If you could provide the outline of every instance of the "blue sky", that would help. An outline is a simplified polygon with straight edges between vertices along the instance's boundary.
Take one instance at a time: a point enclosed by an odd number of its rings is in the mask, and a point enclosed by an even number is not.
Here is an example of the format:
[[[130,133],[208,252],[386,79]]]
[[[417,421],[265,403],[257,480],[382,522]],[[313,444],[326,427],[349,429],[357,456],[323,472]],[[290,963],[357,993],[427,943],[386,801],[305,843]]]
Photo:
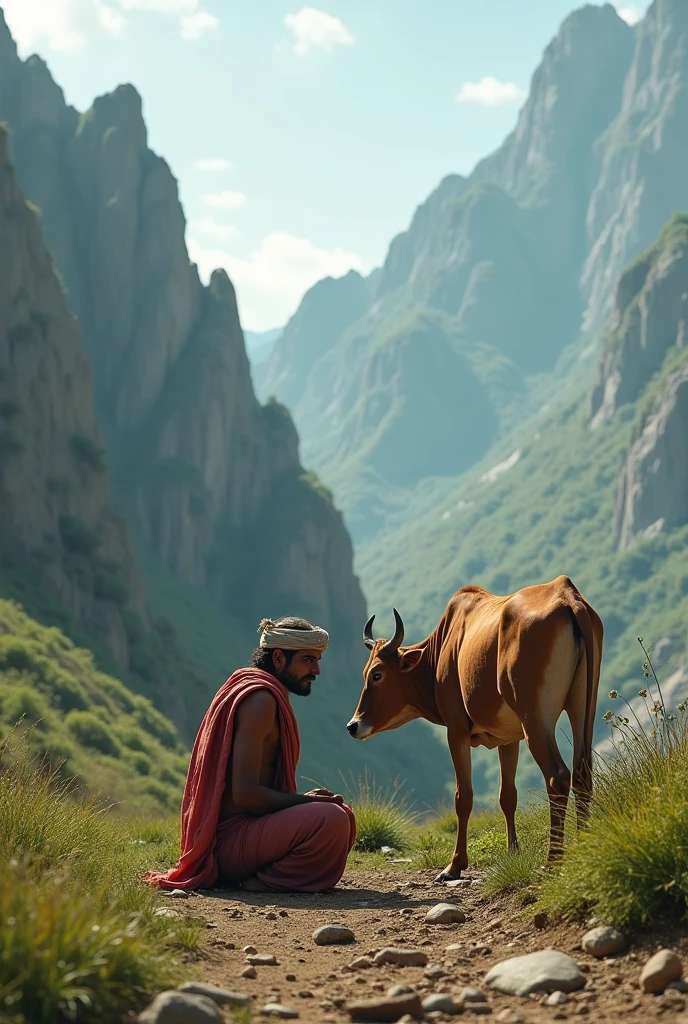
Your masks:
[[[255,331],[281,325],[295,309],[304,290],[325,274],[342,275],[352,266],[367,272],[382,261],[391,238],[406,227],[415,208],[448,172],[468,173],[477,160],[495,148],[514,125],[535,67],[562,20],[578,5],[565,0],[363,0],[255,0],[0,0],[23,57],[38,51],[47,61],[71,104],[87,110],[94,97],[128,80],[142,93],[151,146],[168,160],[178,180],[188,222],[187,241],[205,279],[213,266],[224,265],[236,284],[244,327]],[[619,0],[617,7],[629,22],[639,19],[648,0]]]

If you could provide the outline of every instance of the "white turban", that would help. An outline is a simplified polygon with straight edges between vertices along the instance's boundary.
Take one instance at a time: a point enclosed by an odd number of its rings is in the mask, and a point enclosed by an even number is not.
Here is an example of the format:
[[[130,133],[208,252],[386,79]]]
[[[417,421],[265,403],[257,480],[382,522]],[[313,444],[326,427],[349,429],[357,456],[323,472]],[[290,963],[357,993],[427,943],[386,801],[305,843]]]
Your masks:
[[[313,649],[323,652],[328,649],[329,635],[325,630],[319,627],[315,627],[311,630],[293,629],[279,627],[270,622],[262,624],[260,643],[260,648],[290,650],[302,650]]]

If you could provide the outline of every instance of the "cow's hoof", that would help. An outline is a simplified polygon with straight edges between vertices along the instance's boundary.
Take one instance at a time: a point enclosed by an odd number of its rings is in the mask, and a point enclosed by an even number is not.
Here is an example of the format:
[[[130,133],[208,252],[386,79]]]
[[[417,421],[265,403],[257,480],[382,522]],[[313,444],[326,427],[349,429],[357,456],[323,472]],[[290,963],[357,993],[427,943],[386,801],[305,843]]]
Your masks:
[[[461,878],[461,871],[453,872],[450,866],[442,870],[442,872],[435,879],[436,882],[448,882],[453,880],[457,880]]]

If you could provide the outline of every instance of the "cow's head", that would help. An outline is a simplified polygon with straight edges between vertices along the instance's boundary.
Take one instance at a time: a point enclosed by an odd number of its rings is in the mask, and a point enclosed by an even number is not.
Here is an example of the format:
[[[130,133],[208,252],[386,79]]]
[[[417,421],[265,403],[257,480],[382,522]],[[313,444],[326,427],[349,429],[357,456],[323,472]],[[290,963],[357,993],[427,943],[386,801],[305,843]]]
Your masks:
[[[415,708],[416,683],[414,670],[420,666],[425,654],[425,648],[404,650],[401,646],[404,636],[404,625],[398,611],[394,609],[396,628],[395,636],[388,641],[374,639],[372,632],[374,616],[366,624],[363,635],[364,643],[371,653],[363,673],[364,686],[355,714],[347,726],[350,735],[357,739],[365,739],[379,732],[396,728],[418,717],[419,713]]]

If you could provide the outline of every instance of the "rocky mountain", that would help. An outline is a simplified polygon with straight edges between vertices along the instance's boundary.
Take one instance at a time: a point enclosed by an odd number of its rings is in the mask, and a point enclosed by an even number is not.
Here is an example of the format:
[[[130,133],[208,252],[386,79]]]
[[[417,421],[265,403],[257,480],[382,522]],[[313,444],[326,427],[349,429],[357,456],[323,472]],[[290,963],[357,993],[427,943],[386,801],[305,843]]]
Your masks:
[[[451,477],[481,458],[495,438],[507,438],[517,423],[547,401],[544,375],[561,373],[561,365],[597,343],[613,307],[616,285],[624,266],[650,243],[676,210],[688,206],[684,164],[688,78],[687,11],[681,0],[655,0],[642,24],[631,30],[611,5],[584,7],[570,15],[546,50],[513,134],[467,178],[450,174],[418,209],[408,230],[392,241],[368,308],[334,343],[318,325],[319,345],[303,345],[309,356],[299,363],[299,329],[286,328],[271,357],[268,377],[275,395],[293,410],[307,459],[334,490],[357,541],[374,534],[404,510],[410,492],[437,476]],[[439,319],[450,350],[459,356],[458,372],[475,398],[469,420],[482,424],[479,432],[466,430],[463,401],[448,404],[438,434],[451,437],[452,457],[436,459],[438,428],[432,420],[426,433],[425,413],[434,406],[430,394],[404,373],[402,355],[409,347],[424,362],[426,335],[416,330],[418,316]],[[366,370],[370,361],[377,366],[384,350],[386,380],[394,380],[395,401],[379,401],[379,374]],[[399,419],[387,415],[390,404],[424,410],[408,435]],[[292,367],[311,367],[299,399],[284,385]],[[377,458],[379,430],[389,434],[381,446],[409,464],[402,473],[390,458]],[[451,358],[433,359],[435,378],[452,377]],[[293,320],[301,322],[309,315],[306,301]]]
[[[5,556],[41,558],[45,573],[69,613],[98,637],[123,667],[129,664],[129,643],[121,609],[109,593],[118,587],[127,589],[130,608],[146,620],[148,613],[125,522],[113,512],[105,453],[92,405],[91,376],[78,323],[68,311],[60,282],[43,242],[38,212],[24,199],[8,157],[7,131],[0,127],[0,471],[0,518]]]
[[[247,662],[259,618],[287,613],[309,616],[330,630],[332,641],[321,699],[299,709],[307,751],[302,770],[337,785],[339,767],[360,772],[366,762],[382,784],[410,774],[417,797],[436,801],[443,793],[446,758],[430,732],[420,728],[411,752],[407,739],[386,738],[371,755],[351,743],[344,726],[356,704],[365,652],[360,638],[367,607],[352,567],[352,544],[329,492],[300,464],[297,433],[285,407],[273,400],[262,406],[255,397],[232,283],[221,270],[204,287],[186,249],[184,216],[175,179],[166,163],[148,148],[140,97],[132,86],[121,86],[82,115],[67,106],[45,63],[36,56],[20,61],[4,21],[0,20],[0,118],[9,124],[12,157],[27,198],[39,209],[45,238],[82,331],[92,372],[94,404],[112,474],[114,493],[130,525],[152,607],[172,623],[160,638],[169,660],[175,661],[175,629],[185,652],[173,669],[147,654],[143,667],[153,687],[183,696],[170,711],[186,739],[192,736],[211,696],[234,667]],[[42,414],[57,446],[64,447],[81,477],[91,548],[112,556],[106,519],[101,530],[88,503],[101,501],[91,483],[100,450],[82,351],[73,376],[54,377],[56,416]],[[26,480],[8,428],[6,442],[11,473],[41,493],[49,487],[50,452],[44,453]],[[87,544],[72,522],[74,509],[56,505],[58,522],[74,547]],[[31,330],[39,330],[48,313],[38,304]],[[44,621],[52,622],[56,609],[30,609]],[[14,540],[3,519],[3,539]],[[7,312],[11,330],[18,314]]]

